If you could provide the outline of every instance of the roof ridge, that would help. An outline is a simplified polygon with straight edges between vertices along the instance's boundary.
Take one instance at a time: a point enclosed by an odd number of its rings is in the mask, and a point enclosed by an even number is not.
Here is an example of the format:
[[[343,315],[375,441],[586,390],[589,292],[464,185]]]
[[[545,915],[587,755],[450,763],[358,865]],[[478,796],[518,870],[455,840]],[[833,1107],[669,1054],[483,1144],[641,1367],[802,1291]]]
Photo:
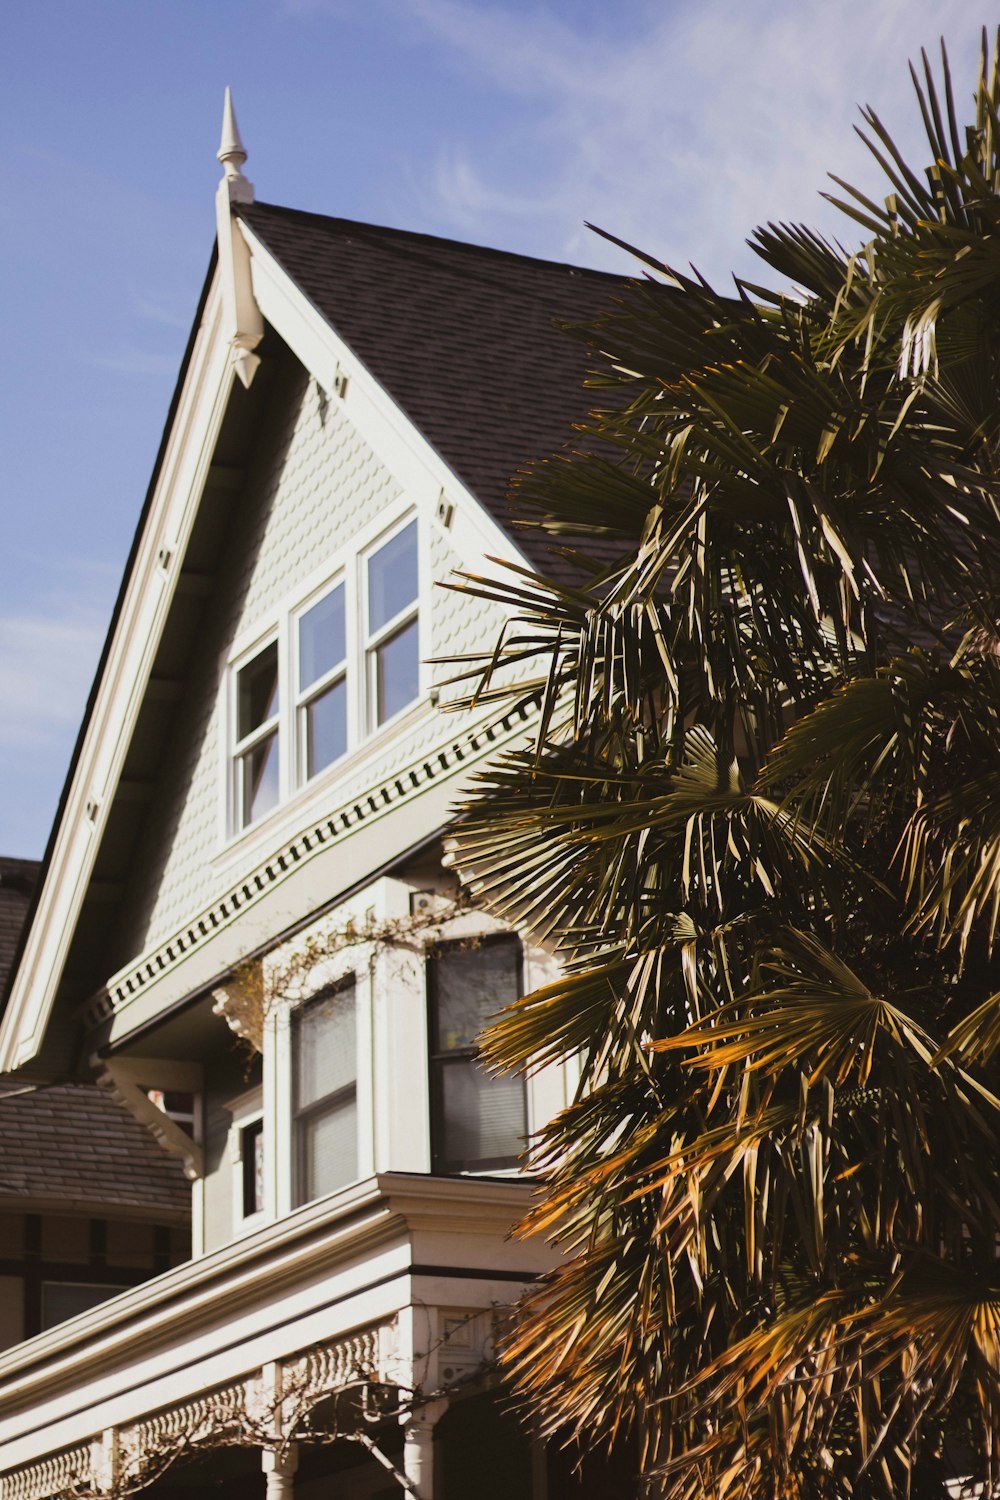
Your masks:
[[[234,212],[250,221],[261,210],[295,219],[308,220],[330,226],[341,226],[361,232],[450,247],[460,251],[568,271],[616,284],[636,278],[628,274],[600,269],[499,248],[426,232],[370,223],[318,212],[287,207],[258,200],[251,204],[234,204]]]

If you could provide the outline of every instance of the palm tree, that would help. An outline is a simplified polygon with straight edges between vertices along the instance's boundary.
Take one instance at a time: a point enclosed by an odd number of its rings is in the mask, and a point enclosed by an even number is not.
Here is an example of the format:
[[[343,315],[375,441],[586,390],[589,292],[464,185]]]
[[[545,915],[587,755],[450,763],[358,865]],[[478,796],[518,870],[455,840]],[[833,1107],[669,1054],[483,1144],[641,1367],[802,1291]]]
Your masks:
[[[515,490],[523,523],[547,538],[559,560],[547,572],[466,579],[462,587],[511,607],[503,637],[475,668],[475,693],[539,702],[537,741],[483,775],[455,830],[455,859],[481,899],[557,947],[564,976],[507,1011],[489,1036],[496,1066],[524,1070],[550,1058],[579,1058],[580,1094],[532,1143],[545,1194],[525,1227],[562,1244],[565,1264],[527,1300],[505,1356],[509,1377],[551,1434],[574,1432],[593,1443],[638,1434],[647,1494],[668,1497],[900,1497],[964,1471],[1000,1487],[1000,1104],[994,1091],[1000,1028],[1000,965],[992,952],[1000,902],[1000,488],[1000,72],[985,43],[973,124],[960,133],[946,62],[940,96],[926,58],[918,91],[933,163],[923,178],[910,170],[873,112],[866,133],[891,188],[883,207],[841,184],[844,213],[870,237],[853,255],[802,227],[768,225],[753,240],[766,268],[796,294],[739,283],[733,298],[642,255],[647,271],[586,337],[604,402],[575,451],[535,467]]]

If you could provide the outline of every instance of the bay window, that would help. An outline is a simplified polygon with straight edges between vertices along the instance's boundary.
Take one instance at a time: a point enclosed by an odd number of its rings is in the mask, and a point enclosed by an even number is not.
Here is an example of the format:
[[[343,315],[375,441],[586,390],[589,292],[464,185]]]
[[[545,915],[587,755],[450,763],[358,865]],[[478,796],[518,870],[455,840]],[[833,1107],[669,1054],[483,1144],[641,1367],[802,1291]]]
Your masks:
[[[261,1116],[240,1128],[238,1144],[239,1154],[239,1209],[241,1219],[248,1219],[264,1212],[265,1206],[264,1162],[264,1124]]]
[[[428,976],[433,1170],[440,1173],[485,1172],[515,1167],[524,1148],[527,1127],[524,1078],[488,1073],[478,1047],[478,1037],[494,1015],[521,994],[521,948],[516,936],[486,937],[475,944],[453,943],[439,946],[428,960]]]
[[[310,1202],[355,1180],[358,1176],[357,1015],[355,983],[353,976],[300,1007],[292,1016],[292,1085],[295,1198],[297,1204]]]
[[[420,695],[419,543],[417,519],[411,516],[341,565],[321,587],[301,596],[284,609],[271,636],[235,662],[230,672],[230,833],[238,833],[255,823],[410,706]]]

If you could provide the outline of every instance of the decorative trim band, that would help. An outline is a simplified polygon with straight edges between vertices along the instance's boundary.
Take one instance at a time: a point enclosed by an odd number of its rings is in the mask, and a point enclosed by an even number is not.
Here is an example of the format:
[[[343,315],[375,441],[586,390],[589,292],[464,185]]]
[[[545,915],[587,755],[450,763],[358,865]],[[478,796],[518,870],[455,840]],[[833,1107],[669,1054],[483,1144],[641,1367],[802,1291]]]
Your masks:
[[[94,1485],[91,1444],[83,1444],[69,1449],[38,1462],[16,1470],[0,1478],[0,1500],[47,1500],[53,1496],[93,1493]]]
[[[416,762],[306,829],[241,879],[220,898],[183,927],[110,980],[107,986],[82,1005],[80,1015],[86,1027],[95,1027],[123,1009],[147,987],[167,974],[314,856],[349,835],[361,823],[371,821],[418,795],[432,782],[457,769],[467,760],[479,758],[500,740],[518,731],[534,716],[535,702],[521,703],[498,720]]]
[[[151,1484],[184,1454],[211,1447],[240,1446],[265,1450],[279,1448],[290,1417],[300,1417],[325,1397],[359,1382],[385,1383],[395,1321],[363,1330],[338,1341],[319,1344],[279,1364],[96,1436],[91,1440],[0,1476],[0,1500],[68,1500],[72,1497],[108,1497]]]

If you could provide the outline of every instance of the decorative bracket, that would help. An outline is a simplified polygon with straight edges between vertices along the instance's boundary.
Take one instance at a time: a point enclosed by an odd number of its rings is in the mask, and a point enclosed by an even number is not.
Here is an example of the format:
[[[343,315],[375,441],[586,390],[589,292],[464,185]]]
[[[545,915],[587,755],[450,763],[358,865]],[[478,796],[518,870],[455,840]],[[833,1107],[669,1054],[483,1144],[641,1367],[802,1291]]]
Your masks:
[[[149,1098],[144,1088],[154,1086],[199,1094],[203,1083],[201,1065],[169,1059],[103,1058],[95,1057],[91,1061],[98,1074],[98,1083],[109,1090],[137,1121],[147,1128],[165,1150],[182,1159],[185,1176],[192,1182],[204,1176],[204,1160],[201,1146]]]

